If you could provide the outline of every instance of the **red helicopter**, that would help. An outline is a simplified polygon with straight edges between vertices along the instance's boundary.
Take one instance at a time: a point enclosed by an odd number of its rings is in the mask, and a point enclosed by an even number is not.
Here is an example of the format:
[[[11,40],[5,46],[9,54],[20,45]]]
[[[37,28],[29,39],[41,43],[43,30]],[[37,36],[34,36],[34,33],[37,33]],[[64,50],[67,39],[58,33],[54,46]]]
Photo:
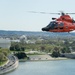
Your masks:
[[[30,11],[31,13],[35,13],[48,14],[55,14],[62,15],[58,18],[52,18],[53,22],[52,20],[46,27],[42,28],[42,31],[55,32],[67,32],[74,31],[75,29],[75,21],[67,14],[75,14],[75,13],[65,13],[61,11],[61,13],[52,13],[40,12]]]
[[[75,13],[63,13],[63,12],[61,12],[61,16],[59,18],[52,18],[52,20],[56,20],[49,23],[46,27],[42,28],[43,31],[49,31],[49,32],[69,32],[75,30],[75,21],[68,14],[75,14]],[[57,14],[60,14],[60,13],[57,13]],[[56,13],[55,13],[56,14]]]

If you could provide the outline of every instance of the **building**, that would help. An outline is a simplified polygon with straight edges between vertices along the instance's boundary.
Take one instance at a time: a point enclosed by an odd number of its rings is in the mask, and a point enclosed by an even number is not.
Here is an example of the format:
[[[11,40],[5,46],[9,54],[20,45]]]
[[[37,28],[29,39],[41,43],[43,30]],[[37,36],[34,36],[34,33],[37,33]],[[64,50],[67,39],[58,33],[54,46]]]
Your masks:
[[[14,41],[14,39],[10,41],[13,42],[18,42],[19,43],[20,42],[24,44],[26,43],[27,44],[35,44],[36,40],[29,40],[28,41],[27,36],[23,35],[18,38],[20,39],[15,39]]]
[[[26,43],[27,39],[28,38],[24,35],[23,34],[20,38],[20,42],[22,43]]]
[[[0,47],[3,48],[8,48],[9,49],[11,45],[11,42],[9,38],[0,38]]]

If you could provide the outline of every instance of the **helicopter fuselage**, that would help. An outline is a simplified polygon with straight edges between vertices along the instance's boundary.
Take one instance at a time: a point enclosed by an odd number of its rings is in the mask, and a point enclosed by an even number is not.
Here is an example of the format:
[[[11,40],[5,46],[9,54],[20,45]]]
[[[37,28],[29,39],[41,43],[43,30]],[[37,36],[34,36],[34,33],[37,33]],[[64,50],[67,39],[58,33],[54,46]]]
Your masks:
[[[65,15],[61,16],[59,18],[55,18],[55,21],[51,21],[46,27],[42,28],[43,31],[56,32],[69,32],[75,30],[75,21],[72,19],[71,18],[69,15]]]

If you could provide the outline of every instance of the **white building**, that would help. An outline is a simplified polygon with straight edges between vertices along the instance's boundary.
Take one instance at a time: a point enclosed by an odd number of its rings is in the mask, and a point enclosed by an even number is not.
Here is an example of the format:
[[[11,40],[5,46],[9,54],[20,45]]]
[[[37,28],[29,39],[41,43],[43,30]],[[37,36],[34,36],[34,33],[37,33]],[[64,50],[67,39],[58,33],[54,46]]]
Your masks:
[[[27,39],[28,38],[24,35],[23,34],[20,38],[20,42],[25,43],[26,43]]]
[[[9,49],[11,45],[11,43],[10,39],[7,38],[3,39],[5,38],[0,38],[0,47],[3,48],[8,48]]]

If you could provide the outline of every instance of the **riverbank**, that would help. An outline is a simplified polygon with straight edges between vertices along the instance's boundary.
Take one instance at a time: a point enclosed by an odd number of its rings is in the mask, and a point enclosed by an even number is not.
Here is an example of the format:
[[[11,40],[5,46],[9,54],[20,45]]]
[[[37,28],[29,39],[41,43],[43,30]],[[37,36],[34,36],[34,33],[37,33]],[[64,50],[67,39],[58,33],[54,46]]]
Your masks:
[[[65,60],[69,58],[63,57],[54,58],[49,55],[45,54],[46,55],[28,55],[30,61],[48,61],[61,60]]]
[[[15,56],[11,55],[8,57],[9,62],[3,66],[0,66],[0,74],[4,74],[9,72],[17,68],[19,63],[17,58]]]

